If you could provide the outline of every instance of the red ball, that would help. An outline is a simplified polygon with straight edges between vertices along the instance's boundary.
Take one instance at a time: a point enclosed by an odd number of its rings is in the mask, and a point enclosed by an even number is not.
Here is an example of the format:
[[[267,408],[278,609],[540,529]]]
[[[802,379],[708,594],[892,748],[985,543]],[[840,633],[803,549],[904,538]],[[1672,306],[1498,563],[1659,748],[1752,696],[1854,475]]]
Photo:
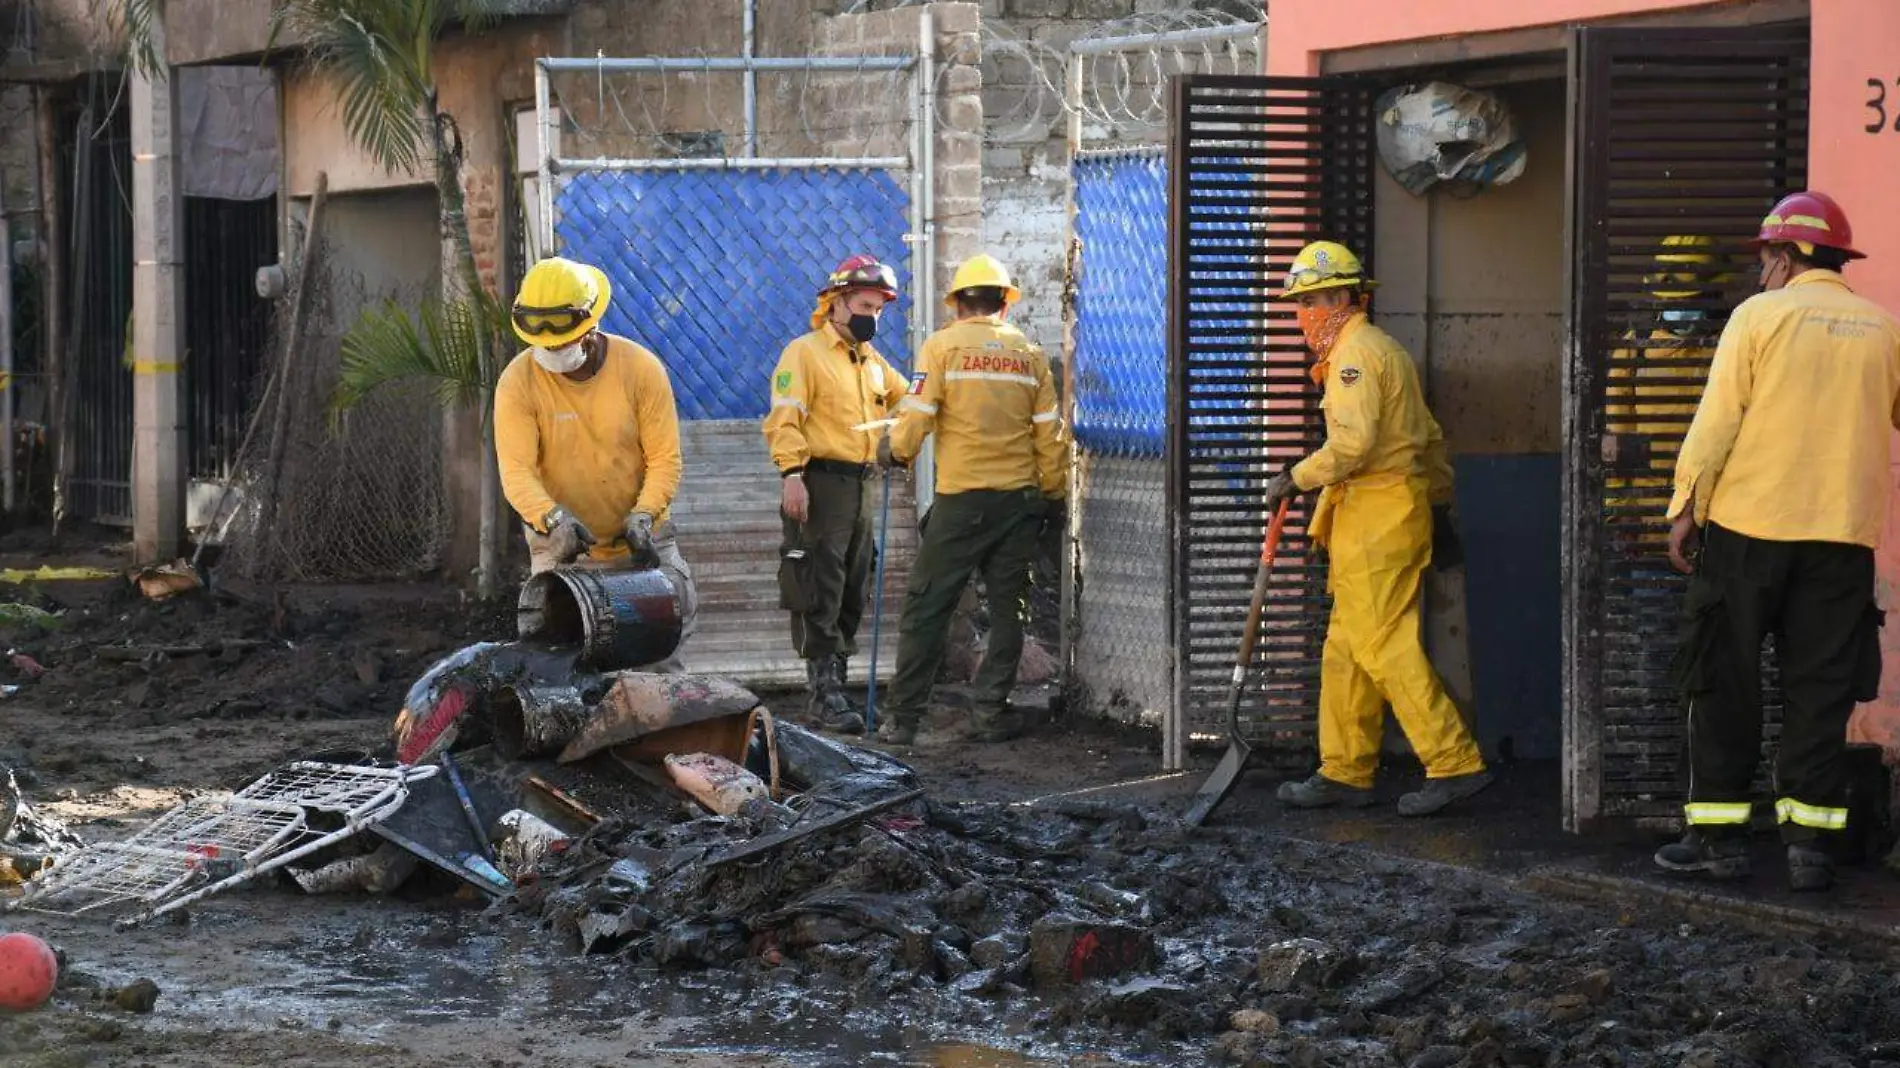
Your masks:
[[[19,1012],[38,1008],[51,997],[57,982],[58,962],[54,951],[41,939],[22,931],[0,936],[0,1010]]]

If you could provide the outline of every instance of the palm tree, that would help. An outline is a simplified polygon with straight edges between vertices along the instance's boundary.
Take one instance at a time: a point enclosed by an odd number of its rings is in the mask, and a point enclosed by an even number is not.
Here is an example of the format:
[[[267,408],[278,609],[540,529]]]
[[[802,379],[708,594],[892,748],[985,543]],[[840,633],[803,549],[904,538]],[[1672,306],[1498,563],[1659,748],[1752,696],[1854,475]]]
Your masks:
[[[442,233],[449,239],[453,260],[441,302],[425,302],[415,319],[393,302],[366,312],[343,340],[341,375],[332,408],[340,413],[383,386],[399,383],[432,382],[444,404],[480,404],[482,468],[478,592],[484,599],[494,596],[499,578],[498,479],[492,436],[491,403],[507,316],[481,283],[473,253],[461,178],[463,145],[454,117],[442,109],[434,74],[434,43],[452,26],[478,31],[491,21],[488,0],[278,0],[272,37],[285,36],[303,49],[310,63],[336,83],[346,129],[369,155],[392,173],[413,173],[428,164],[438,193]]]

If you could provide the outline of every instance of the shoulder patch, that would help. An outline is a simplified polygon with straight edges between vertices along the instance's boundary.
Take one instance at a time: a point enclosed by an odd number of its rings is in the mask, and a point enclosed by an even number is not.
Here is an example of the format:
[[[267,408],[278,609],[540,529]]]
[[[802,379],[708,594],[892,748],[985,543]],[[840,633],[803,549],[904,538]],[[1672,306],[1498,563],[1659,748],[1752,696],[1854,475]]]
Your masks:
[[[923,393],[928,376],[928,372],[919,372],[912,381],[908,392],[912,395],[919,395]]]
[[[1361,378],[1363,373],[1361,369],[1355,366],[1347,366],[1340,369],[1339,376],[1342,385],[1349,386],[1355,385]]]
[[[787,370],[778,372],[774,379],[774,388],[777,393],[783,394],[789,392],[793,381],[793,375],[791,371]]]

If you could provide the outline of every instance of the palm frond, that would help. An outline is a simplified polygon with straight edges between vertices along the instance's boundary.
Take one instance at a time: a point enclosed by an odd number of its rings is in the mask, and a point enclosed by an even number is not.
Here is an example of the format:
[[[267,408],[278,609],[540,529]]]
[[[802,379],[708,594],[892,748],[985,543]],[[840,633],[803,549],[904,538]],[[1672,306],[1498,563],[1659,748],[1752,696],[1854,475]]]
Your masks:
[[[162,16],[158,0],[88,0],[88,15],[91,19],[117,25],[125,33],[127,60],[132,69],[147,77],[155,77],[164,73],[167,67],[157,48],[157,32]]]
[[[314,67],[337,82],[344,124],[354,138],[378,163],[391,170],[414,171],[428,157],[431,116],[424,114],[432,96],[431,74],[434,42],[448,22],[448,13],[439,0],[283,0],[273,15],[272,43],[286,35],[307,50]]]
[[[330,406],[333,420],[379,390],[398,384],[426,385],[442,404],[481,404],[484,410],[498,372],[486,355],[495,349],[493,339],[506,322],[506,311],[485,292],[472,299],[422,302],[415,315],[393,301],[365,312],[342,340],[339,381]]]

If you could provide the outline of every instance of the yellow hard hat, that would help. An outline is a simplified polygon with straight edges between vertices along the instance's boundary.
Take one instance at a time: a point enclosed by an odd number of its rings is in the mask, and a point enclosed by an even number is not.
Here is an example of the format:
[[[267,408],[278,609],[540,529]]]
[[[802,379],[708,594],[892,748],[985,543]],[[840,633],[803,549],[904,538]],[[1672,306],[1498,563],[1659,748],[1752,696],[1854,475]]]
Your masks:
[[[1021,291],[1013,285],[1007,269],[999,260],[987,254],[979,254],[963,262],[957,269],[945,298],[945,303],[954,306],[956,294],[967,289],[985,287],[1001,288],[1006,306],[1013,304],[1021,299]]]
[[[1718,257],[1711,252],[1702,250],[1713,248],[1715,241],[1707,235],[1672,235],[1664,238],[1662,244],[1664,251],[1657,253],[1653,259],[1662,269],[1644,277],[1645,285],[1668,288],[1651,288],[1651,295],[1660,300],[1684,300],[1702,296],[1709,286],[1726,283],[1732,277],[1727,273],[1712,273],[1695,269],[1720,263]]]
[[[535,263],[527,272],[518,289],[512,309],[511,317],[515,333],[525,344],[546,348],[561,348],[585,336],[598,326],[610,303],[611,285],[606,275],[595,267],[558,257],[551,257]]]
[[[1297,297],[1303,294],[1333,288],[1355,286],[1369,290],[1378,286],[1374,280],[1364,277],[1364,269],[1358,257],[1343,245],[1332,241],[1316,241],[1307,245],[1298,253],[1288,270],[1286,284],[1280,295],[1282,299]]]

